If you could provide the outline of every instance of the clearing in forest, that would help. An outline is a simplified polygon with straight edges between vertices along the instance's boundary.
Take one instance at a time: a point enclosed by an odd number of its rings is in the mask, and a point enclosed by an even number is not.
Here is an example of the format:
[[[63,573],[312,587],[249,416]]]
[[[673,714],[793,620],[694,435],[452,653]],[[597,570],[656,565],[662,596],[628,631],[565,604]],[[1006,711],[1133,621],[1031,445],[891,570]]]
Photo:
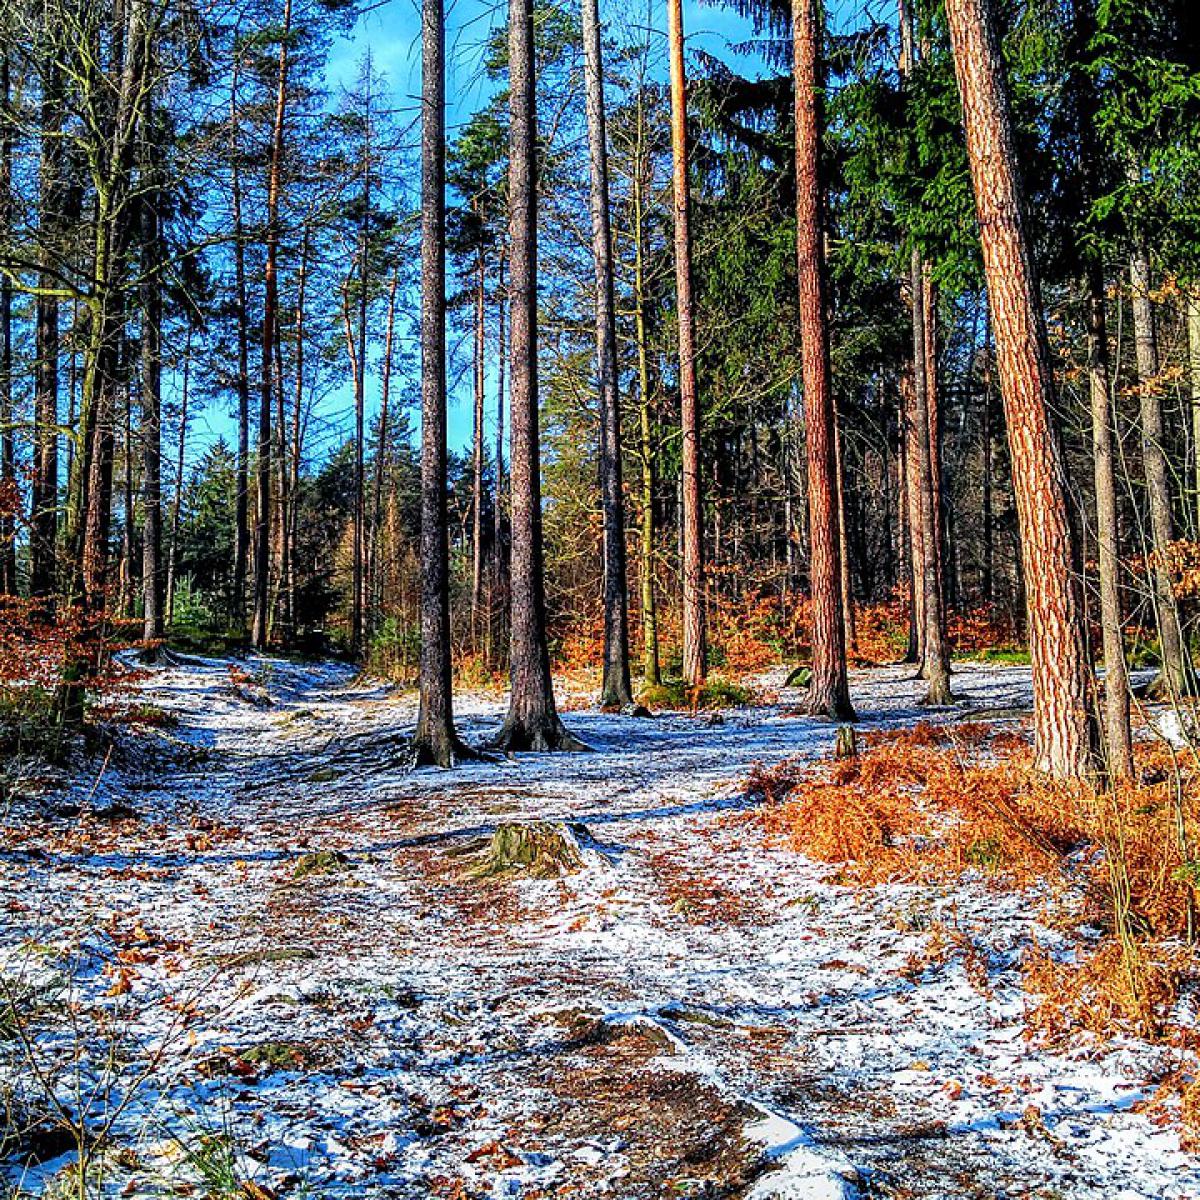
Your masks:
[[[1021,960],[1033,945],[1066,955],[1073,936],[1054,925],[1054,892],[998,890],[981,874],[958,885],[845,885],[837,871],[770,842],[747,781],[756,765],[831,754],[835,727],[790,713],[793,695],[771,678],[779,702],[699,716],[662,714],[649,720],[570,710],[567,724],[594,748],[590,754],[515,757],[447,772],[406,769],[414,698],[356,682],[350,669],[257,659],[236,670],[215,659],[150,670],[141,698],[164,713],[157,727],[121,736],[109,758],[68,780],[33,780],[7,812],[0,885],[4,948],[0,1051],[9,1121],[7,1179],[17,1194],[64,1195],[82,1137],[95,1183],[118,1195],[445,1197],[1182,1197],[1200,1194],[1200,1167],[1180,1150],[1180,1132],[1150,1103],[1172,1052],[1130,1039],[1047,1048],[1028,1035]],[[920,685],[901,667],[858,672],[852,682],[864,731],[915,725]],[[961,665],[954,686],[978,711],[1013,712],[1029,704],[1028,669]],[[565,864],[510,870],[488,847],[497,826],[530,824],[565,847]],[[480,695],[460,702],[460,732],[476,743],[499,726],[503,705]]]

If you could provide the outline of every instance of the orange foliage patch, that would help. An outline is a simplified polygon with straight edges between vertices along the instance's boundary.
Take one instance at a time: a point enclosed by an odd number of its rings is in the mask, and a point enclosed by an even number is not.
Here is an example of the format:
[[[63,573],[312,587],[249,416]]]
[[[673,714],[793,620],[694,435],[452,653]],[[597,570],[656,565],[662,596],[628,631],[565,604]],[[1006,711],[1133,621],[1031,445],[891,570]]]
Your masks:
[[[1191,848],[1200,845],[1200,822],[1195,803],[1200,766],[1173,759],[1167,747],[1145,743],[1137,745],[1138,779],[1107,794],[1051,781],[1033,771],[1029,742],[1016,731],[979,723],[938,726],[923,723],[905,731],[872,736],[855,759],[806,763],[793,760],[755,772],[749,784],[769,802],[757,817],[770,840],[839,867],[835,881],[863,885],[896,882],[953,882],[968,874],[1002,887],[1067,886],[1080,903],[1080,917],[1109,931],[1097,948],[1066,963],[1038,950],[1031,955],[1026,970],[1027,986],[1041,997],[1029,1016],[1031,1027],[1044,1034],[1079,1028],[1102,1034],[1125,1028],[1149,1036],[1163,1033],[1163,1024],[1195,957],[1182,940],[1196,930],[1200,868]]]

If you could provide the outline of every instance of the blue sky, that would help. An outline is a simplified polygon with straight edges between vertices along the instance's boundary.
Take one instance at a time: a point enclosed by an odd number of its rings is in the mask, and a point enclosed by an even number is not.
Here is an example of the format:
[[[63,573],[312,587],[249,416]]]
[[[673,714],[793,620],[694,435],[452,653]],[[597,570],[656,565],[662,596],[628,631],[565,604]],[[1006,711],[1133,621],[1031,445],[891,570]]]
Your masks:
[[[359,74],[364,54],[369,48],[375,70],[384,77],[395,110],[403,116],[415,117],[420,84],[419,3],[414,0],[391,0],[361,16],[349,36],[340,39],[332,48],[326,78],[335,101],[340,89],[352,87]],[[484,48],[490,32],[503,24],[508,4],[482,0],[449,0],[447,8],[448,134],[452,138],[459,127],[488,100],[495,85],[486,78],[481,66]],[[733,47],[751,37],[750,24],[728,9],[684,0],[684,25],[689,49],[703,49],[749,75],[761,70],[759,59],[738,54]],[[666,0],[626,0],[619,8],[610,0],[601,0],[601,19],[649,26],[664,49],[659,72],[666,79]],[[449,439],[452,450],[462,450],[470,444],[472,418],[468,379],[452,389],[449,414]],[[326,403],[349,433],[351,397],[348,385]],[[489,383],[488,424],[494,427],[496,363],[488,362],[486,372]],[[373,410],[378,401],[378,374],[375,370],[367,380],[368,409]],[[489,431],[490,445],[495,431]]]

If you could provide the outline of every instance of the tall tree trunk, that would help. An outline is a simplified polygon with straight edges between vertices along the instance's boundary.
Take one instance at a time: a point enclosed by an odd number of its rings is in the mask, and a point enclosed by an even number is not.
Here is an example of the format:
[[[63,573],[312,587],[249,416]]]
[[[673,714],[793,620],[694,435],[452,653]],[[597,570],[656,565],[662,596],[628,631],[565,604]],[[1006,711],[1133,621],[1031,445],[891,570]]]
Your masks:
[[[360,232],[360,290],[358,300],[358,359],[355,381],[354,534],[353,545],[351,648],[356,657],[362,653],[364,617],[365,539],[365,381],[368,359],[367,349],[370,272],[371,152],[371,108],[370,73],[368,68],[363,150],[363,209]]]
[[[656,548],[654,503],[656,450],[653,439],[648,337],[646,323],[645,250],[645,169],[650,164],[645,149],[644,103],[639,92],[636,150],[632,181],[633,209],[635,332],[637,350],[639,397],[639,421],[641,472],[641,619],[643,646],[643,678],[646,685],[659,685],[661,679],[656,597],[654,583]]]
[[[1034,687],[1035,759],[1042,770],[1062,778],[1090,775],[1096,766],[1090,698],[1092,681],[1086,654],[1083,618],[1067,504],[1067,487],[1057,430],[1051,418],[1054,385],[1036,275],[1025,225],[1003,67],[987,0],[947,0],[946,5],[978,217],[1008,436],[1027,596],[1029,635]]]
[[[16,513],[20,498],[16,472],[13,372],[13,284],[8,274],[4,273],[0,279],[0,593],[17,594]],[[12,111],[10,48],[5,45],[0,52],[0,228],[11,229],[15,200],[13,189],[13,131],[15,123]]]
[[[246,616],[246,586],[250,552],[249,502],[249,466],[251,391],[249,363],[249,304],[245,254],[246,244],[243,213],[238,85],[240,61],[240,56],[234,60],[230,100],[230,136],[231,192],[233,224],[233,251],[235,271],[235,311],[237,350],[237,374],[236,385],[238,401],[237,423],[236,481],[231,616],[235,629],[244,636]]]
[[[904,453],[904,482],[909,553],[910,617],[909,660],[918,665],[918,676],[923,678],[925,673],[925,595],[922,581],[926,556],[922,518],[919,441],[920,425],[916,415],[917,393],[915,371],[905,370],[901,383],[901,416]]]
[[[474,393],[472,459],[472,563],[471,624],[473,647],[477,653],[480,645],[480,625],[482,618],[483,571],[484,563],[483,522],[483,500],[484,472],[483,468],[485,377],[485,262],[481,247],[477,255],[474,315]]]
[[[1189,355],[1190,402],[1193,448],[1193,474],[1194,502],[1196,506],[1196,527],[1200,535],[1200,290],[1194,286],[1186,293],[1186,313]]]
[[[381,374],[381,393],[372,495],[373,512],[368,543],[368,594],[371,599],[370,611],[376,613],[382,592],[379,573],[379,559],[384,486],[389,456],[391,384],[395,336],[396,301],[399,279],[399,266],[393,270],[389,286],[384,351]]]
[[[1192,691],[1193,680],[1167,561],[1174,536],[1169,470],[1166,451],[1157,341],[1151,295],[1151,267],[1145,246],[1135,245],[1130,260],[1131,300],[1138,377],[1143,459],[1153,554],[1151,574],[1166,694],[1174,698]]]
[[[841,588],[840,542],[838,525],[835,420],[829,365],[828,308],[823,221],[823,185],[821,165],[819,91],[823,86],[819,66],[821,34],[815,0],[793,0],[793,63],[795,98],[797,255],[802,372],[806,426],[810,536],[810,580],[812,596],[812,679],[808,703],[811,712],[837,719],[854,719],[849,692]]]
[[[177,575],[184,480],[186,438],[189,415],[191,367],[191,356],[193,340],[193,327],[189,324],[185,341],[179,426],[174,467],[174,494],[172,502],[165,588],[165,622],[168,629],[174,624]]]
[[[254,594],[252,642],[257,649],[264,649],[269,639],[270,600],[271,476],[272,411],[276,387],[283,384],[275,376],[278,323],[278,265],[279,213],[284,145],[293,0],[285,0],[278,55],[275,106],[268,169],[265,244],[264,294],[259,412],[257,446],[254,560]]]
[[[670,77],[675,269],[679,347],[679,377],[682,439],[681,534],[683,621],[682,675],[689,686],[699,687],[707,675],[707,644],[703,547],[703,519],[700,477],[700,419],[696,368],[695,313],[692,280],[687,118],[682,0],[667,0]]]
[[[993,471],[992,443],[993,439],[993,400],[992,367],[990,347],[985,347],[982,426],[982,476],[981,519],[983,544],[981,574],[981,589],[984,602],[989,605],[994,604],[996,599],[994,558]]]
[[[505,270],[506,260],[505,246],[500,242],[497,267],[497,379],[495,461],[495,475],[493,483],[493,530],[488,612],[488,664],[490,669],[496,669],[506,624],[504,619],[507,607],[507,565],[504,535],[504,467],[506,378],[507,290]]]
[[[422,396],[421,481],[421,604],[420,707],[412,748],[413,762],[449,767],[466,751],[454,729],[452,706],[452,678],[447,515],[446,375],[445,362],[445,113],[444,0],[422,0],[421,231],[421,368]]]
[[[85,356],[80,413],[80,454],[76,469],[73,533],[75,570],[85,607],[94,614],[103,614],[108,576],[115,424],[122,363],[120,345],[126,322],[125,289],[132,214],[131,193],[136,151],[145,113],[151,34],[149,0],[133,0],[126,15],[119,10],[112,13],[111,62],[119,78],[115,96],[97,101],[104,114],[96,123],[102,142],[94,147],[91,162],[96,193],[92,285],[89,301],[89,339]]]
[[[1133,775],[1130,717],[1130,684],[1125,654],[1120,588],[1120,554],[1116,467],[1116,424],[1111,395],[1111,368],[1105,305],[1105,282],[1102,255],[1085,237],[1079,237],[1077,249],[1084,266],[1088,374],[1091,414],[1101,635],[1105,667],[1103,721],[1105,760],[1110,780],[1125,781]],[[1095,32],[1095,0],[1075,0],[1072,10],[1068,97],[1073,100],[1078,128],[1080,186],[1086,211],[1096,199],[1099,150],[1095,129],[1097,100],[1094,84],[1083,65]]]
[[[843,435],[836,405],[834,409],[834,440],[838,525],[839,532],[840,590],[845,626],[845,639],[848,650],[856,651],[857,635],[846,513],[846,491],[843,443]]]
[[[917,665],[920,678],[922,659],[923,614],[921,607],[924,592],[916,585],[920,548],[918,542],[920,531],[913,514],[916,509],[916,472],[914,467],[915,451],[912,434],[915,427],[912,417],[914,383],[911,362],[901,366],[898,382],[897,486],[899,499],[899,516],[901,535],[901,565],[903,572],[903,583],[907,590],[908,606],[907,647],[903,662]]]
[[[286,429],[286,418],[282,401],[282,370],[280,370],[279,438],[280,448],[280,585],[285,626],[290,637],[296,633],[298,501],[304,420],[304,401],[306,382],[307,295],[314,221],[310,212],[304,223],[298,268],[294,332],[295,344],[295,373],[291,419],[290,449]]]
[[[1110,392],[1110,367],[1106,324],[1103,273],[1098,257],[1090,255],[1087,280],[1088,368],[1097,517],[1098,574],[1105,673],[1104,682],[1104,723],[1107,769],[1112,780],[1130,779],[1133,771],[1130,720],[1130,685],[1125,655],[1119,581],[1120,559],[1113,419]]]
[[[596,351],[600,425],[600,478],[604,533],[604,661],[600,705],[618,707],[632,702],[629,659],[628,598],[621,450],[620,413],[612,245],[609,212],[609,183],[601,37],[598,0],[582,0],[582,27],[590,171],[590,199],[595,287]]]
[[[39,233],[39,261],[44,269],[39,274],[36,302],[36,362],[34,388],[34,451],[31,488],[30,595],[52,604],[56,590],[58,511],[58,481],[59,301],[53,269],[61,231],[62,161],[62,80],[55,53],[47,46],[43,61],[43,88],[40,119],[41,133],[38,205]]]
[[[929,404],[929,383],[931,375],[927,357],[930,348],[925,304],[929,294],[925,286],[922,258],[919,251],[914,248],[911,259],[913,304],[913,351],[914,401],[912,414],[917,462],[919,520],[922,549],[920,568],[915,580],[923,596],[923,671],[929,686],[924,703],[935,706],[952,703],[949,679],[949,649],[945,634],[944,603],[939,558],[939,540],[936,514],[937,498],[932,441],[933,419]]]
[[[142,198],[142,236],[143,240],[141,414],[143,522],[143,639],[149,641],[162,638],[164,633],[163,606],[161,475],[161,411],[162,271],[164,255],[158,210],[159,194],[151,189]]]
[[[914,371],[906,419],[909,446],[911,543],[913,550],[913,585],[912,608],[920,675],[930,682],[926,703],[938,705],[951,703],[949,680],[949,648],[946,634],[941,481],[939,439],[936,289],[929,266],[919,248],[914,246],[911,256],[909,281]],[[914,34],[914,3],[900,0],[900,74],[906,88],[917,59],[917,49]]]
[[[511,569],[511,690],[508,716],[494,743],[510,751],[576,749],[583,747],[566,729],[558,716],[553,693],[546,632],[539,455],[537,348],[537,132],[532,0],[509,0],[510,157],[509,182],[511,276],[510,493],[512,536]]]

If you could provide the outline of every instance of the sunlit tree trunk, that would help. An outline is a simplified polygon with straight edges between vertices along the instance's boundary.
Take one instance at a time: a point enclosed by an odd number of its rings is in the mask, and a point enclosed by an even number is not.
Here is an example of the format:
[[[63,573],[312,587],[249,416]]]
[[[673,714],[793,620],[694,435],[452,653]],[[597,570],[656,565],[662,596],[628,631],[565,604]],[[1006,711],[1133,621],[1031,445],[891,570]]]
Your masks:
[[[1025,227],[1003,68],[987,0],[947,0],[946,13],[952,42],[994,330],[998,371],[1005,412],[1026,587],[1030,649],[1033,673],[1035,753],[1039,768],[1061,778],[1089,776],[1096,766],[1090,701],[1091,677],[1086,655],[1082,608],[1067,507],[1065,474],[1057,431],[1051,418],[1054,385],[1036,275]]]
[[[383,492],[390,452],[391,385],[394,353],[396,320],[396,304],[399,281],[399,266],[393,270],[388,292],[384,353],[381,370],[381,392],[377,442],[373,467],[372,512],[368,542],[368,576],[367,591],[371,600],[370,611],[377,612],[382,592],[379,562],[381,551]]]
[[[992,445],[993,439],[993,400],[992,369],[990,347],[985,346],[981,445],[982,473],[981,498],[982,554],[981,573],[981,593],[986,604],[993,604],[996,599],[994,558],[993,469]]]
[[[857,633],[846,512],[846,490],[844,444],[844,436],[836,405],[834,409],[834,442],[837,496],[837,506],[839,537],[840,587],[845,626],[845,638],[848,651],[856,651]]]
[[[922,594],[923,634],[923,672],[928,684],[925,704],[943,706],[952,702],[949,678],[949,649],[945,634],[944,605],[938,548],[939,542],[936,512],[937,496],[933,458],[932,432],[934,419],[930,411],[930,372],[927,357],[930,348],[925,307],[929,294],[925,286],[921,254],[914,249],[911,260],[913,304],[912,322],[914,378],[912,419],[917,463],[919,522],[922,551],[919,569],[913,581]]]
[[[143,522],[143,639],[149,641],[161,638],[164,632],[163,595],[161,472],[161,433],[162,269],[165,256],[157,207],[160,199],[157,191],[150,191],[142,197],[142,234],[143,240],[141,414]]]
[[[230,131],[231,201],[233,225],[233,253],[235,272],[235,311],[237,354],[237,447],[231,616],[236,630],[244,636],[246,615],[246,587],[250,548],[249,505],[249,455],[251,392],[249,365],[249,304],[246,272],[241,173],[241,149],[239,128],[238,85],[240,58],[234,58],[230,100]]]
[[[1170,478],[1165,443],[1159,358],[1152,299],[1151,269],[1148,253],[1140,243],[1132,251],[1130,263],[1131,300],[1138,379],[1143,459],[1153,554],[1151,574],[1166,694],[1177,697],[1192,689],[1191,673],[1167,560],[1174,537]]]
[[[1124,781],[1133,775],[1130,717],[1130,683],[1125,655],[1120,586],[1120,552],[1117,495],[1115,418],[1111,395],[1111,364],[1106,317],[1104,268],[1100,252],[1086,239],[1080,237],[1078,248],[1084,267],[1087,344],[1087,364],[1092,427],[1093,468],[1096,503],[1096,534],[1101,636],[1105,667],[1103,720],[1105,763],[1110,780]],[[1096,105],[1095,86],[1082,65],[1095,31],[1095,0],[1075,0],[1072,10],[1072,67],[1067,81],[1078,124],[1080,185],[1085,204],[1090,205],[1096,197],[1099,150],[1095,129]]]
[[[472,561],[471,622],[472,638],[475,650],[479,650],[482,607],[484,556],[483,528],[484,446],[485,357],[485,267],[483,254],[481,249],[477,255],[474,315],[474,392],[472,458]]]
[[[629,659],[628,618],[628,594],[622,473],[620,415],[612,244],[609,214],[609,181],[600,20],[597,0],[582,0],[582,27],[590,172],[590,199],[595,287],[596,370],[599,395],[600,459],[599,465],[604,534],[604,656],[600,703],[605,706],[621,706],[632,702]]]
[[[165,623],[168,628],[174,623],[177,574],[184,482],[186,439],[189,416],[191,366],[191,354],[193,338],[193,328],[189,323],[185,344],[182,375],[179,425],[174,466],[174,495],[172,500],[165,586]]]
[[[841,587],[840,545],[837,510],[835,426],[829,364],[827,281],[825,276],[819,99],[818,90],[822,86],[819,67],[821,34],[815,0],[793,0],[793,67],[795,92],[797,253],[802,377],[804,393],[810,536],[810,583],[812,595],[812,679],[808,704],[812,712],[838,719],[854,718],[849,694]]]
[[[1120,558],[1113,420],[1110,392],[1110,373],[1103,277],[1098,260],[1089,264],[1087,284],[1088,368],[1097,517],[1098,575],[1105,674],[1104,683],[1104,721],[1106,764],[1110,777],[1119,781],[1130,777],[1133,770],[1130,721],[1130,685],[1125,655],[1119,581]]]
[[[422,0],[421,193],[421,377],[422,401],[421,464],[421,600],[420,705],[412,749],[414,762],[449,767],[465,752],[454,729],[452,705],[452,677],[447,512],[447,465],[445,323],[445,37],[443,0]]]
[[[644,101],[639,92],[636,149],[632,181],[634,258],[635,335],[637,351],[639,402],[639,452],[641,463],[641,552],[640,599],[643,648],[643,679],[646,684],[657,685],[661,680],[656,597],[654,583],[655,545],[656,541],[654,507],[656,449],[653,441],[648,336],[646,324],[645,254],[645,176],[650,162],[645,150],[645,124]]]
[[[508,579],[507,553],[504,536],[505,456],[505,424],[508,300],[506,278],[506,248],[500,244],[497,265],[497,377],[495,467],[493,486],[493,528],[489,599],[488,628],[489,634],[488,657],[489,668],[496,669],[504,640]]]
[[[510,385],[511,628],[510,657],[511,690],[508,714],[494,744],[509,751],[575,749],[583,746],[567,732],[557,713],[552,687],[546,631],[540,478],[537,353],[537,133],[532,0],[509,0],[510,159],[509,163],[510,329],[511,356]]]
[[[1200,291],[1193,287],[1187,294],[1186,298],[1189,357],[1190,402],[1193,448],[1193,486],[1195,495],[1194,502],[1196,506],[1196,526],[1200,532]]]
[[[353,554],[351,617],[351,648],[356,656],[363,650],[366,516],[365,471],[365,392],[368,357],[368,324],[370,276],[370,235],[372,168],[371,77],[368,69],[366,76],[366,86],[362,165],[363,187],[363,205],[359,235],[359,276],[357,348],[357,368],[355,372],[355,419]]]
[[[702,496],[700,481],[700,420],[696,368],[695,311],[692,282],[688,148],[682,0],[667,0],[673,175],[673,205],[682,443],[681,532],[683,623],[683,677],[690,686],[699,686],[706,678],[707,664]]]
[[[292,0],[285,0],[278,56],[275,106],[268,169],[265,241],[264,293],[259,419],[258,424],[254,567],[254,603],[252,641],[256,648],[265,648],[269,637],[271,508],[272,411],[276,387],[282,387],[282,379],[275,379],[276,343],[278,332],[278,264],[279,214],[284,146],[292,13]]]

